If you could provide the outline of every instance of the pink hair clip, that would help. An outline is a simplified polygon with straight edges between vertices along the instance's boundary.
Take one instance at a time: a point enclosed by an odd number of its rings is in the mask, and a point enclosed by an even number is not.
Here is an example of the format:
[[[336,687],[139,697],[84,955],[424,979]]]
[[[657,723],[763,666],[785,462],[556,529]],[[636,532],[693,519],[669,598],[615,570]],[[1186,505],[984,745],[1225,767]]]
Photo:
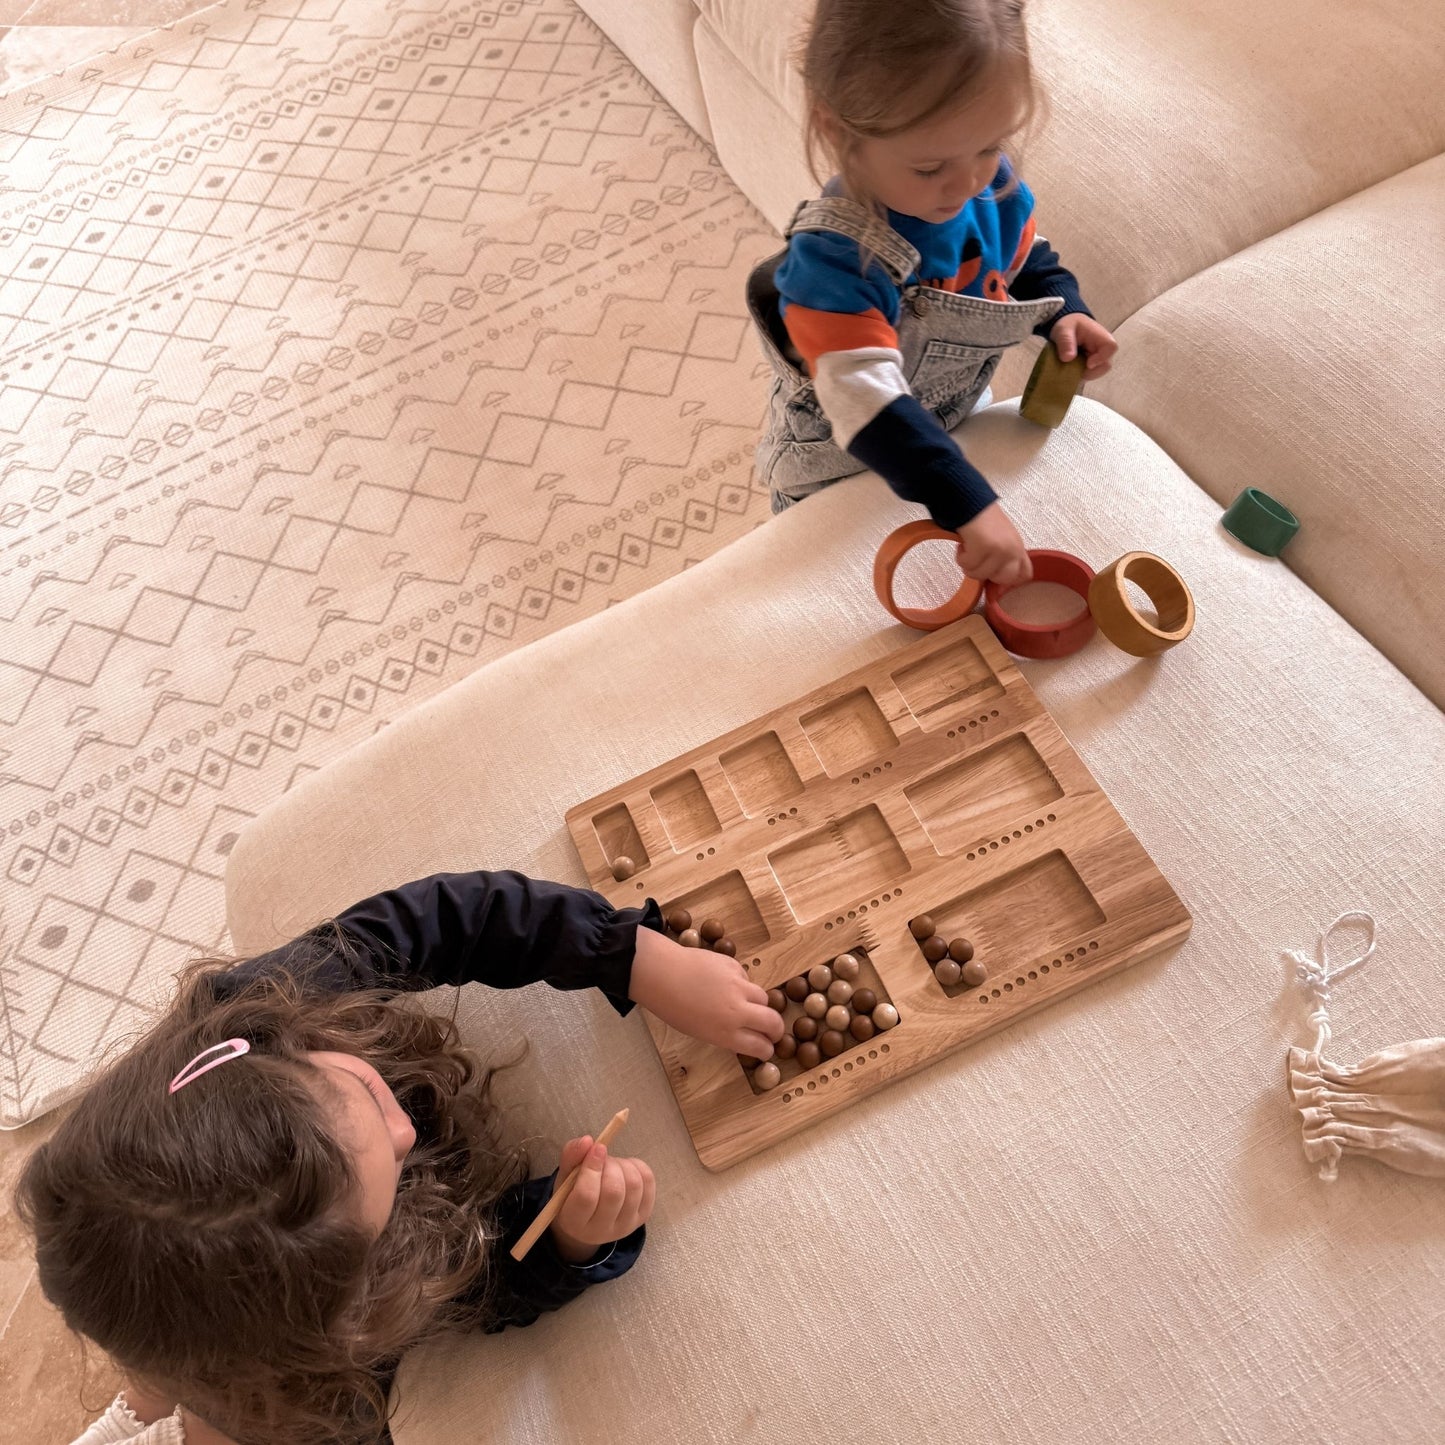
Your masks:
[[[244,1055],[250,1051],[250,1042],[241,1038],[233,1038],[201,1051],[174,1076],[169,1085],[168,1093],[172,1095],[185,1086],[207,1072],[230,1060]],[[212,1055],[208,1062],[201,1063]]]

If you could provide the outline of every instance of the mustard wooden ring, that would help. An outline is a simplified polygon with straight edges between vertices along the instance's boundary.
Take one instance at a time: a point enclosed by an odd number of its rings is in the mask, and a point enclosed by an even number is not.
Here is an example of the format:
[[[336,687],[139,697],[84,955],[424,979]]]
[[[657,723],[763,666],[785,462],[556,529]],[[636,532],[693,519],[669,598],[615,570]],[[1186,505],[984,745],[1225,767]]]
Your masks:
[[[1082,386],[1086,367],[1086,359],[1082,354],[1067,363],[1060,360],[1053,342],[1046,342],[1036,361],[1020,400],[1019,414],[1027,420],[1048,428],[1055,428],[1062,422],[1074,397]]]
[[[973,612],[983,592],[983,583],[964,575],[955,595],[942,605],[934,609],[911,608],[899,604],[894,597],[893,584],[897,567],[906,553],[923,541],[942,540],[958,544],[958,536],[939,527],[931,521],[924,519],[905,524],[896,529],[882,543],[875,559],[873,574],[874,589],[879,601],[890,614],[910,627],[925,631],[937,630]]]
[[[1156,656],[1188,638],[1195,621],[1195,606],[1190,590],[1179,573],[1160,557],[1137,550],[1124,555],[1098,573],[1089,587],[1088,604],[1101,632],[1118,648],[1137,657]],[[1127,593],[1126,582],[1132,582],[1148,595],[1157,612],[1157,625],[1146,620],[1138,611]]]

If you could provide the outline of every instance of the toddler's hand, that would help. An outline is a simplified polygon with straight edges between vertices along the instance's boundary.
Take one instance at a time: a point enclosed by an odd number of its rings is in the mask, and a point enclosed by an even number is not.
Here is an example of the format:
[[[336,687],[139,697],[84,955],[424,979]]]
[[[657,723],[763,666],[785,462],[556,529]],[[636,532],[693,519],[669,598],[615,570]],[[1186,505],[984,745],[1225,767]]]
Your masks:
[[[1110,332],[1091,317],[1075,312],[1062,318],[1051,329],[1050,336],[1061,361],[1071,361],[1081,350],[1087,356],[1085,381],[1099,379],[1110,370],[1112,358],[1118,350],[1118,343]]]
[[[958,531],[960,542],[957,551],[957,562],[966,574],[981,581],[1014,584],[1032,580],[1032,565],[1022,538],[996,501],[987,507]]]
[[[764,1059],[772,1057],[774,1043],[785,1030],[781,1015],[767,1005],[767,992],[747,978],[745,969],[737,960],[704,948],[685,948],[652,929],[639,928],[628,996],[673,1027],[732,1052]]]
[[[627,1236],[650,1218],[655,1200],[655,1178],[649,1166],[639,1159],[610,1157],[606,1145],[596,1145],[590,1135],[569,1141],[563,1149],[558,1172],[559,1181],[581,1162],[583,1166],[576,1183],[549,1230],[555,1249],[567,1261],[579,1264],[592,1257],[601,1246]]]

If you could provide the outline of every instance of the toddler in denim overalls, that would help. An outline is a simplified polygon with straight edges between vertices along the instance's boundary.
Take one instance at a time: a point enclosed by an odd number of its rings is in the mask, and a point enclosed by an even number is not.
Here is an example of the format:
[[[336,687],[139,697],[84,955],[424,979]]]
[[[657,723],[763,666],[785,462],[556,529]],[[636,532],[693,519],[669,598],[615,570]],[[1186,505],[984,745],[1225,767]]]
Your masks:
[[[987,385],[1005,348],[1036,334],[1050,339],[1064,361],[1084,352],[1089,380],[1105,373],[1117,343],[1088,313],[1075,279],[1035,229],[1033,197],[1001,151],[1027,115],[1033,94],[1019,0],[891,0],[888,5],[860,7],[854,0],[819,0],[802,63],[809,101],[809,149],[822,151],[840,170],[822,198],[799,205],[786,234],[787,247],[753,269],[747,302],[774,372],[768,419],[756,460],[778,512],[843,476],[874,469],[904,498],[924,504],[937,524],[960,535],[959,564],[980,580],[1021,581],[1031,575],[1024,544],[986,481],[948,432],[987,399]]]

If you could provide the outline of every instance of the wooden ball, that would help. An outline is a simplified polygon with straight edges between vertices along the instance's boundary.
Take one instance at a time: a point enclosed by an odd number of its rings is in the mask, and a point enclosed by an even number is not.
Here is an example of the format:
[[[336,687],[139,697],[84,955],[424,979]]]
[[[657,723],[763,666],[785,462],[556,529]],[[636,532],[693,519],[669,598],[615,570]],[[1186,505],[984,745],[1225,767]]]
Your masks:
[[[865,987],[856,990],[850,1002],[855,1011],[862,1014],[871,1014],[874,1010],[878,1000],[875,992],[870,988]]]
[[[872,1014],[872,1020],[879,1030],[889,1030],[899,1023],[899,1014],[893,1005],[885,1002],[877,1004]]]
[[[785,1033],[781,1039],[776,1043],[774,1057],[779,1059],[786,1060],[794,1056],[798,1047],[798,1042],[792,1034]]]
[[[837,1003],[828,1008],[823,1018],[827,1029],[840,1032],[847,1029],[851,1016],[850,1010],[845,1006]]]
[[[665,921],[668,928],[675,934],[680,934],[692,927],[692,917],[688,910],[679,908],[673,910],[666,915]]]
[[[866,1041],[874,1036],[876,1028],[871,1018],[865,1015],[856,1015],[850,1020],[849,1031],[854,1039],[860,1042]]]
[[[808,1041],[798,1044],[796,1059],[803,1070],[808,1070],[815,1067],[821,1062],[822,1056],[819,1045],[815,1042]]]
[[[855,982],[859,975],[861,965],[857,957],[849,953],[845,953],[834,959],[831,966],[836,978],[851,982]]]
[[[819,1025],[816,1019],[805,1014],[795,1019],[792,1027],[794,1036],[799,1043],[810,1041],[816,1038],[819,1031]]]
[[[632,877],[636,870],[636,863],[629,855],[617,855],[612,861],[612,873],[615,881],[622,881]]]
[[[838,978],[828,987],[826,995],[830,1003],[836,1005],[847,1004],[855,993],[854,985],[846,979]]]
[[[848,1045],[846,1036],[840,1031],[829,1029],[820,1034],[818,1045],[823,1056],[827,1058],[832,1058],[843,1052]]]
[[[803,1002],[803,1007],[806,1014],[815,1019],[821,1019],[826,1013],[829,1007],[827,999],[823,993],[810,992]]]
[[[737,950],[735,945],[731,939],[724,937],[713,942],[711,946],[713,951],[728,957],[736,957]]]
[[[984,965],[975,959],[969,961],[962,966],[961,971],[962,982],[968,987],[972,988],[977,987],[983,983],[987,976],[987,971]]]
[[[769,1090],[777,1086],[781,1081],[781,1072],[777,1064],[771,1061],[763,1061],[753,1073],[753,1081],[756,1087],[765,1090]]]
[[[948,947],[947,943],[941,936],[934,934],[921,943],[921,949],[925,958],[931,965],[947,957]]]
[[[914,938],[920,942],[936,933],[935,921],[930,916],[925,914],[917,917],[910,921],[909,928]]]
[[[682,931],[678,936],[677,942],[684,947],[691,948],[700,948],[702,942],[700,934],[696,929],[689,928]]]
[[[972,960],[974,953],[974,948],[969,940],[962,938],[956,938],[949,943],[948,950],[949,956],[959,964],[965,964]]]
[[[787,1005],[787,998],[781,989],[774,988],[767,990],[768,1006],[780,1013],[785,1012]]]
[[[825,991],[833,981],[834,977],[832,969],[827,964],[819,964],[810,969],[807,976],[811,988],[820,992]]]
[[[936,964],[934,970],[935,978],[942,987],[949,988],[955,986],[961,981],[962,967],[952,959],[946,958]]]
[[[800,975],[789,979],[784,986],[784,990],[788,998],[794,1002],[802,1002],[807,996],[810,990],[806,977]]]
[[[724,937],[726,932],[724,925],[717,919],[712,916],[703,920],[699,926],[699,931],[704,942],[711,944]]]

